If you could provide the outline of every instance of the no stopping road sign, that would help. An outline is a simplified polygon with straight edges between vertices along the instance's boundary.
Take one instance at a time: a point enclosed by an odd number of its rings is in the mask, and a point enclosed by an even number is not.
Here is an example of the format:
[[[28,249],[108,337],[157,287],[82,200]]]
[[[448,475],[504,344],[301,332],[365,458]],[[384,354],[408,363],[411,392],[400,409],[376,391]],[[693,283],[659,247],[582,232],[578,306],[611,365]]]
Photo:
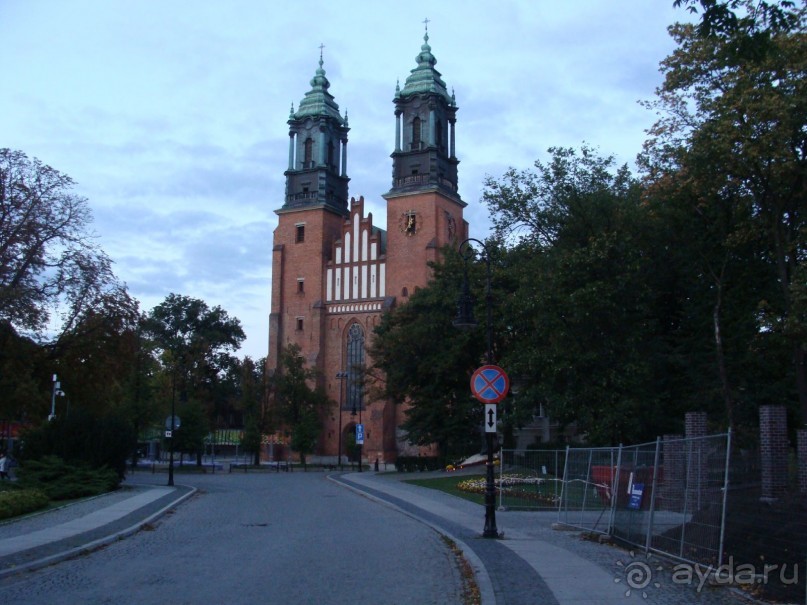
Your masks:
[[[494,365],[484,365],[476,370],[471,378],[471,390],[473,395],[481,402],[485,404],[495,404],[502,400],[507,396],[509,389],[509,378],[503,369]]]

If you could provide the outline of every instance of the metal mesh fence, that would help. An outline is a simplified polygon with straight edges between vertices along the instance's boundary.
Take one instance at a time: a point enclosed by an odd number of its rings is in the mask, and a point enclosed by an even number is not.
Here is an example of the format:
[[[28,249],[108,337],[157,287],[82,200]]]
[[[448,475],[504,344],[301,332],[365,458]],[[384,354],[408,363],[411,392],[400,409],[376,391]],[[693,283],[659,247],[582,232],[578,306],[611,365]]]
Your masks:
[[[559,521],[585,530],[608,533],[611,527],[613,506],[613,488],[619,463],[619,448],[577,448],[567,449],[559,509]]]
[[[613,535],[627,542],[646,549],[662,552],[682,560],[709,565],[720,565],[722,561],[721,541],[724,524],[729,438],[726,434],[699,438],[658,440],[654,443],[623,448],[620,472],[620,487],[615,505]]]
[[[611,534],[623,541],[645,549],[662,552],[682,560],[711,565],[720,565],[722,561],[722,543],[725,515],[729,435],[722,434],[703,438],[657,440],[651,443],[613,448],[576,448],[567,450],[562,493],[559,508],[559,522],[586,530]]]
[[[558,510],[562,488],[566,450],[502,450],[500,458],[501,462],[498,493],[500,508],[520,510]]]

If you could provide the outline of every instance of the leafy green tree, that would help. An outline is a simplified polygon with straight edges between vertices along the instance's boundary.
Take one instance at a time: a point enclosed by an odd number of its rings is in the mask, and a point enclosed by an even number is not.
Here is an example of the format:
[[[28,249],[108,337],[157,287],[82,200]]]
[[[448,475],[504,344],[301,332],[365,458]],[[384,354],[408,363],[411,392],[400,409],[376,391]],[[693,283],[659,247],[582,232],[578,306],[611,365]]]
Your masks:
[[[261,359],[256,363],[247,355],[241,364],[240,385],[240,396],[237,408],[242,411],[244,419],[244,435],[242,443],[244,450],[253,454],[255,466],[260,463],[260,454],[263,435],[271,432],[271,424],[266,402],[267,388],[265,376],[265,359]]]
[[[0,418],[6,420],[31,420],[45,418],[50,400],[42,376],[47,374],[47,350],[29,338],[19,335],[9,323],[0,322]]]
[[[760,377],[766,370],[762,361],[752,364],[754,352],[778,358],[787,349],[791,360],[789,374],[800,404],[802,420],[807,422],[807,344],[803,337],[802,318],[793,312],[799,284],[795,280],[806,260],[807,243],[804,195],[807,184],[807,49],[804,30],[805,8],[792,2],[700,1],[704,13],[700,26],[676,25],[670,30],[679,48],[661,64],[665,80],[650,105],[660,116],[646,144],[643,165],[654,198],[674,204],[693,230],[700,273],[711,286],[715,358],[728,418],[734,419],[739,377],[748,375],[739,359],[751,363]],[[678,2],[695,9],[695,1]],[[735,315],[728,330],[725,319]],[[734,339],[732,352],[725,339]],[[749,265],[756,268],[753,272],[742,269]],[[782,376],[772,377],[780,385]]]
[[[218,306],[211,309],[201,300],[175,294],[170,294],[165,301],[153,309],[144,323],[144,332],[153,340],[155,353],[162,368],[162,376],[159,382],[167,408],[173,400],[175,407],[181,403],[193,401],[202,407],[206,416],[208,431],[213,424],[221,403],[222,384],[230,374],[234,364],[231,352],[237,350],[245,337],[241,324],[236,318],[230,318],[226,311]]]
[[[0,322],[7,323],[19,331],[28,331],[44,338],[46,328],[52,329],[52,323],[57,323],[60,332],[72,329],[76,320],[87,306],[108,291],[121,288],[111,271],[111,262],[95,243],[89,230],[91,215],[86,199],[71,193],[74,183],[69,177],[35,159],[31,160],[21,151],[0,148]]]
[[[180,419],[180,427],[175,431],[174,444],[175,451],[184,454],[195,456],[197,465],[201,466],[201,460],[204,450],[205,438],[209,435],[211,428],[209,419],[202,408],[197,402],[191,400],[183,403],[177,409],[177,414]]]
[[[371,344],[369,355],[373,362],[370,372],[371,392],[373,398],[389,399],[406,405],[404,429],[410,442],[420,445],[437,444],[441,455],[449,461],[478,452],[481,441],[482,405],[470,396],[470,374],[484,362],[486,343],[484,325],[469,333],[451,325],[457,313],[457,302],[463,270],[462,261],[456,252],[445,251],[445,264],[434,266],[434,277],[427,287],[419,289],[409,297],[409,301],[383,316]],[[470,262],[469,273],[472,292],[484,293],[484,269],[475,262]],[[484,319],[484,296],[479,296],[476,301],[480,305],[475,317]]]
[[[505,350],[501,363],[523,385],[515,401],[522,413],[545,407],[552,417],[564,423],[577,422],[577,429],[593,443],[631,442],[655,436],[671,422],[676,409],[667,407],[656,380],[664,368],[664,341],[656,313],[657,300],[654,285],[660,279],[664,269],[652,259],[649,224],[641,206],[641,189],[625,167],[615,168],[612,157],[601,157],[586,146],[580,150],[552,148],[550,163],[535,162],[535,171],[508,171],[501,180],[489,178],[482,198],[489,206],[496,235],[506,252],[500,267],[510,296],[503,296]]]
[[[104,296],[78,316],[72,328],[62,335],[50,348],[50,357],[58,371],[62,389],[69,398],[72,407],[80,406],[98,413],[111,407],[121,407],[130,395],[131,383],[138,368],[137,360],[140,353],[139,326],[141,319],[137,302],[124,291],[118,291]]]
[[[301,463],[306,467],[306,456],[313,453],[322,429],[322,416],[332,403],[324,391],[317,383],[317,372],[306,367],[298,345],[290,344],[281,351],[278,370],[272,377],[272,389],[276,413],[279,421],[290,433],[291,448],[300,454]]]

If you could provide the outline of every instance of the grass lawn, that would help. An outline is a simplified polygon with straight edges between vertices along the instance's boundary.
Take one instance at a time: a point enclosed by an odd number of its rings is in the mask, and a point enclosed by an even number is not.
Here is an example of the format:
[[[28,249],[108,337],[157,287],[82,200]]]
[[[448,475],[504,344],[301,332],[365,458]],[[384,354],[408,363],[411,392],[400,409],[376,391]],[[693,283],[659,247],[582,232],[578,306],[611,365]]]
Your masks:
[[[485,480],[485,475],[448,475],[450,476],[428,479],[416,479],[404,481],[407,483],[442,491],[455,496],[463,498],[484,506],[484,494],[479,494],[461,490],[457,486],[461,481],[472,480]]]

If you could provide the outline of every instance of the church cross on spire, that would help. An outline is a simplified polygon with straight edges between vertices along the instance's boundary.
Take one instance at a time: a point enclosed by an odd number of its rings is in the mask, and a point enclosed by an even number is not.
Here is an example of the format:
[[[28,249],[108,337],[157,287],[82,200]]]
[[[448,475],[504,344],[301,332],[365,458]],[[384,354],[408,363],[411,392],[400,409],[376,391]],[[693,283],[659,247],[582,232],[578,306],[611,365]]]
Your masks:
[[[325,46],[322,42],[319,47],[320,51],[320,55],[319,64],[321,68],[323,65],[323,50],[325,47]]]

